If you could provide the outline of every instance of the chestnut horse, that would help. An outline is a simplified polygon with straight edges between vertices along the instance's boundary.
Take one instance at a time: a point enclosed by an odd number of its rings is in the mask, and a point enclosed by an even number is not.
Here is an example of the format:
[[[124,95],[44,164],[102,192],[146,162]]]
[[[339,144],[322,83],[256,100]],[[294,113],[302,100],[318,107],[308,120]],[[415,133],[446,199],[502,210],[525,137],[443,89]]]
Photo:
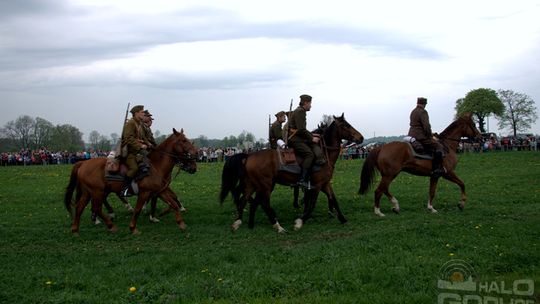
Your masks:
[[[439,178],[431,176],[432,168],[432,160],[426,159],[415,158],[411,145],[409,143],[396,141],[387,144],[370,152],[362,167],[359,193],[364,194],[368,191],[374,181],[375,168],[381,173],[381,180],[375,192],[374,209],[375,214],[381,217],[385,215],[380,211],[380,198],[384,193],[392,203],[394,212],[398,214],[400,209],[398,201],[389,191],[389,185],[397,176],[402,171],[421,176],[430,176],[430,182],[429,199],[427,205],[427,209],[433,213],[437,213],[432,204]],[[458,206],[462,211],[464,209],[467,198],[463,181],[456,175],[455,170],[458,160],[457,161],[456,151],[462,137],[476,138],[480,138],[480,133],[477,129],[470,113],[466,113],[448,126],[439,136],[439,141],[444,147],[446,154],[443,161],[443,165],[447,172],[442,177],[458,185],[461,190],[461,199]]]
[[[197,151],[190,141],[186,138],[182,129],[179,133],[173,128],[173,133],[162,143],[155,148],[148,156],[150,163],[150,175],[142,179],[138,184],[139,190],[137,202],[129,227],[133,234],[139,233],[136,227],[137,219],[145,202],[149,200],[152,195],[156,194],[165,201],[175,210],[177,223],[180,229],[185,230],[186,225],[178,209],[178,205],[175,201],[176,196],[169,187],[173,167],[178,164],[189,173],[196,173],[196,159]],[[76,209],[71,228],[73,234],[78,234],[81,214],[90,200],[92,200],[92,211],[102,218],[111,232],[115,232],[117,228],[108,216],[103,213],[102,204],[110,192],[119,193],[123,185],[122,181],[108,181],[105,177],[105,168],[106,158],[95,158],[83,162],[77,170],[72,170],[70,181],[66,190],[64,201],[67,210],[71,215],[71,202],[73,193],[77,188]]]
[[[260,204],[275,229],[280,233],[286,232],[284,228],[278,223],[275,212],[270,206],[270,197],[276,183],[284,185],[296,185],[299,178],[299,174],[279,170],[280,162],[276,150],[268,149],[248,154],[241,154],[225,164],[222,176],[222,187],[219,201],[223,202],[229,192],[232,192],[237,209],[237,219],[232,225],[233,231],[237,230],[242,223],[243,211],[248,201],[250,201],[250,210],[248,227],[253,228],[255,211]],[[340,221],[345,224],[346,220],[341,212],[330,182],[332,177],[334,167],[340,153],[341,141],[346,140],[362,143],[363,135],[349,124],[342,115],[341,117],[334,117],[334,121],[324,130],[321,140],[327,162],[320,170],[311,174],[311,189],[305,191],[303,216],[295,220],[295,230],[300,229],[305,221],[311,217],[319,192],[323,191],[329,198],[329,204],[333,206]],[[232,181],[239,179],[239,186]],[[255,199],[251,198],[255,192]]]

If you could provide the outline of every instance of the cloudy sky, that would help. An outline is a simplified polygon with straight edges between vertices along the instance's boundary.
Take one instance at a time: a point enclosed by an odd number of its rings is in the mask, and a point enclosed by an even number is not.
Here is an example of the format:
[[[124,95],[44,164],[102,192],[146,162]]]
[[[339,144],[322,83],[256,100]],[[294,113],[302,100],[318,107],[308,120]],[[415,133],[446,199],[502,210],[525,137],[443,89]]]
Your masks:
[[[419,96],[428,97],[428,109],[434,131],[442,131],[453,119],[455,101],[476,88],[508,89],[529,95],[540,107],[540,2],[524,0],[432,1],[357,1],[280,1],[135,0],[117,1],[105,0],[77,1],[17,0],[0,2],[0,126],[24,114],[44,118],[55,124],[69,123],[79,128],[87,136],[93,129],[104,135],[121,132],[122,121],[127,103],[144,105],[155,115],[154,129],[169,134],[173,128],[184,128],[189,137],[221,138],[248,130],[258,138],[267,138],[268,114],[288,109],[292,98],[297,106],[299,94],[313,95],[313,109],[308,115],[308,128],[314,128],[324,114],[344,115],[365,137],[407,134],[409,114]],[[498,131],[495,118],[490,118],[490,131],[508,135],[508,130]],[[532,128],[531,132],[540,133],[540,120]]]

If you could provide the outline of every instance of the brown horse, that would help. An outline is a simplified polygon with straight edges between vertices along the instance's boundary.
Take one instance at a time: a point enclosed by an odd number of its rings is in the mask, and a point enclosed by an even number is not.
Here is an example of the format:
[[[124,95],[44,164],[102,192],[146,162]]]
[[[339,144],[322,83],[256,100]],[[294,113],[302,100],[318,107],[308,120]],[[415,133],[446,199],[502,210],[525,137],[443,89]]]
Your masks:
[[[184,230],[186,226],[175,201],[176,197],[172,191],[168,191],[173,167],[178,164],[189,173],[196,173],[196,159],[197,151],[190,141],[186,137],[181,129],[179,133],[173,128],[173,134],[169,137],[148,155],[151,164],[150,175],[138,182],[139,191],[137,202],[129,227],[132,233],[137,234],[136,222],[144,204],[155,194],[168,203],[175,211],[177,223],[180,229]],[[82,163],[77,170],[72,170],[70,181],[66,190],[64,201],[67,210],[71,215],[71,203],[73,192],[77,189],[76,204],[76,210],[71,227],[72,233],[78,234],[81,214],[90,200],[92,200],[92,210],[103,219],[110,231],[115,232],[117,228],[108,216],[103,213],[102,205],[109,192],[119,193],[123,185],[122,181],[108,181],[105,177],[105,168],[106,158],[95,158]]]
[[[427,205],[427,209],[433,213],[438,212],[434,209],[432,204],[439,178],[431,176],[432,168],[432,160],[416,158],[412,149],[411,145],[405,142],[391,142],[381,147],[371,151],[363,165],[361,173],[361,179],[359,193],[364,194],[368,191],[374,180],[375,168],[381,173],[381,180],[375,192],[374,213],[379,216],[385,216],[380,210],[380,198],[384,193],[392,203],[394,212],[398,214],[400,209],[398,201],[389,191],[389,185],[397,176],[402,171],[421,176],[430,176],[430,184],[429,199]],[[443,165],[447,172],[442,177],[458,185],[461,190],[461,199],[458,206],[462,211],[465,206],[467,198],[463,181],[456,175],[455,170],[458,160],[457,161],[456,151],[462,137],[476,138],[480,138],[480,133],[476,127],[470,113],[467,113],[449,125],[439,136],[440,143],[444,146],[446,154],[443,161]]]
[[[237,219],[232,225],[233,231],[237,230],[242,223],[243,211],[248,201],[250,201],[250,213],[248,227],[253,228],[255,211],[260,203],[274,228],[280,233],[286,232],[284,228],[278,223],[275,212],[270,206],[270,197],[276,183],[284,185],[295,185],[299,178],[299,174],[279,170],[280,162],[276,150],[268,149],[248,154],[241,154],[231,159],[231,162],[225,164],[222,176],[222,187],[219,201],[223,202],[229,192],[232,192],[237,209]],[[338,218],[342,223],[347,222],[340,209],[331,185],[331,180],[335,164],[339,156],[341,141],[346,140],[358,142],[363,142],[363,136],[345,120],[344,115],[340,117],[334,117],[334,121],[324,130],[321,142],[328,162],[321,169],[311,174],[311,189],[305,191],[303,216],[295,220],[295,230],[300,229],[305,221],[310,218],[320,190],[328,196],[330,203],[336,211]],[[234,180],[239,180],[240,186],[235,186]],[[255,199],[251,198],[255,192]]]

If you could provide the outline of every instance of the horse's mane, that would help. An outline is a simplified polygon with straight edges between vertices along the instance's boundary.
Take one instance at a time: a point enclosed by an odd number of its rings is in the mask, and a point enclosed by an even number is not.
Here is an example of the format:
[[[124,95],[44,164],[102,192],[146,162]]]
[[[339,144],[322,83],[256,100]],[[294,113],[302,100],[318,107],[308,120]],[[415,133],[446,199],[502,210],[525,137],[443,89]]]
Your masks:
[[[459,117],[458,119],[454,121],[439,134],[440,139],[441,138],[444,138],[448,136],[449,133],[458,127],[463,123],[464,123],[465,119],[464,117]]]

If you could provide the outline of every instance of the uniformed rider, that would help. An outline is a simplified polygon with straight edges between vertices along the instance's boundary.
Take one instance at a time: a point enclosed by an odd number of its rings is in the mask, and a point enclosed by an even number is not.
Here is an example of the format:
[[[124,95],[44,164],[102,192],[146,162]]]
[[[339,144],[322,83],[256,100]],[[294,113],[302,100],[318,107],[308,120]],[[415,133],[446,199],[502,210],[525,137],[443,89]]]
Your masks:
[[[294,148],[296,154],[303,158],[302,169],[298,185],[310,189],[309,178],[310,170],[314,162],[318,165],[323,165],[325,162],[321,149],[318,144],[320,139],[319,135],[310,133],[306,127],[306,115],[308,111],[310,111],[312,103],[312,97],[304,94],[300,96],[300,102],[298,107],[292,113],[289,123],[289,134],[288,143],[290,147]]]
[[[270,143],[270,147],[273,149],[277,149],[278,147],[283,148],[285,147],[285,143],[284,141],[282,125],[286,120],[286,113],[283,111],[281,111],[276,114],[275,113],[276,119],[272,124],[270,127],[270,137],[269,139]]]
[[[423,97],[417,97],[417,105],[410,115],[410,127],[408,135],[414,138],[421,143],[426,153],[433,154],[432,172],[432,176],[437,177],[441,176],[446,173],[446,171],[442,164],[443,160],[443,152],[444,150],[441,144],[433,138],[432,130],[430,125],[428,112],[425,109],[427,103],[427,99]]]
[[[145,119],[144,106],[142,105],[135,105],[130,111],[132,114],[132,118],[127,121],[124,127],[122,138],[122,150],[126,149],[127,151],[126,155],[121,155],[126,158],[124,161],[128,169],[126,173],[126,177],[123,188],[122,193],[125,196],[129,195],[129,191],[131,183],[137,173],[139,167],[139,163],[143,160],[143,154],[147,151],[148,147],[144,140],[143,120]]]

